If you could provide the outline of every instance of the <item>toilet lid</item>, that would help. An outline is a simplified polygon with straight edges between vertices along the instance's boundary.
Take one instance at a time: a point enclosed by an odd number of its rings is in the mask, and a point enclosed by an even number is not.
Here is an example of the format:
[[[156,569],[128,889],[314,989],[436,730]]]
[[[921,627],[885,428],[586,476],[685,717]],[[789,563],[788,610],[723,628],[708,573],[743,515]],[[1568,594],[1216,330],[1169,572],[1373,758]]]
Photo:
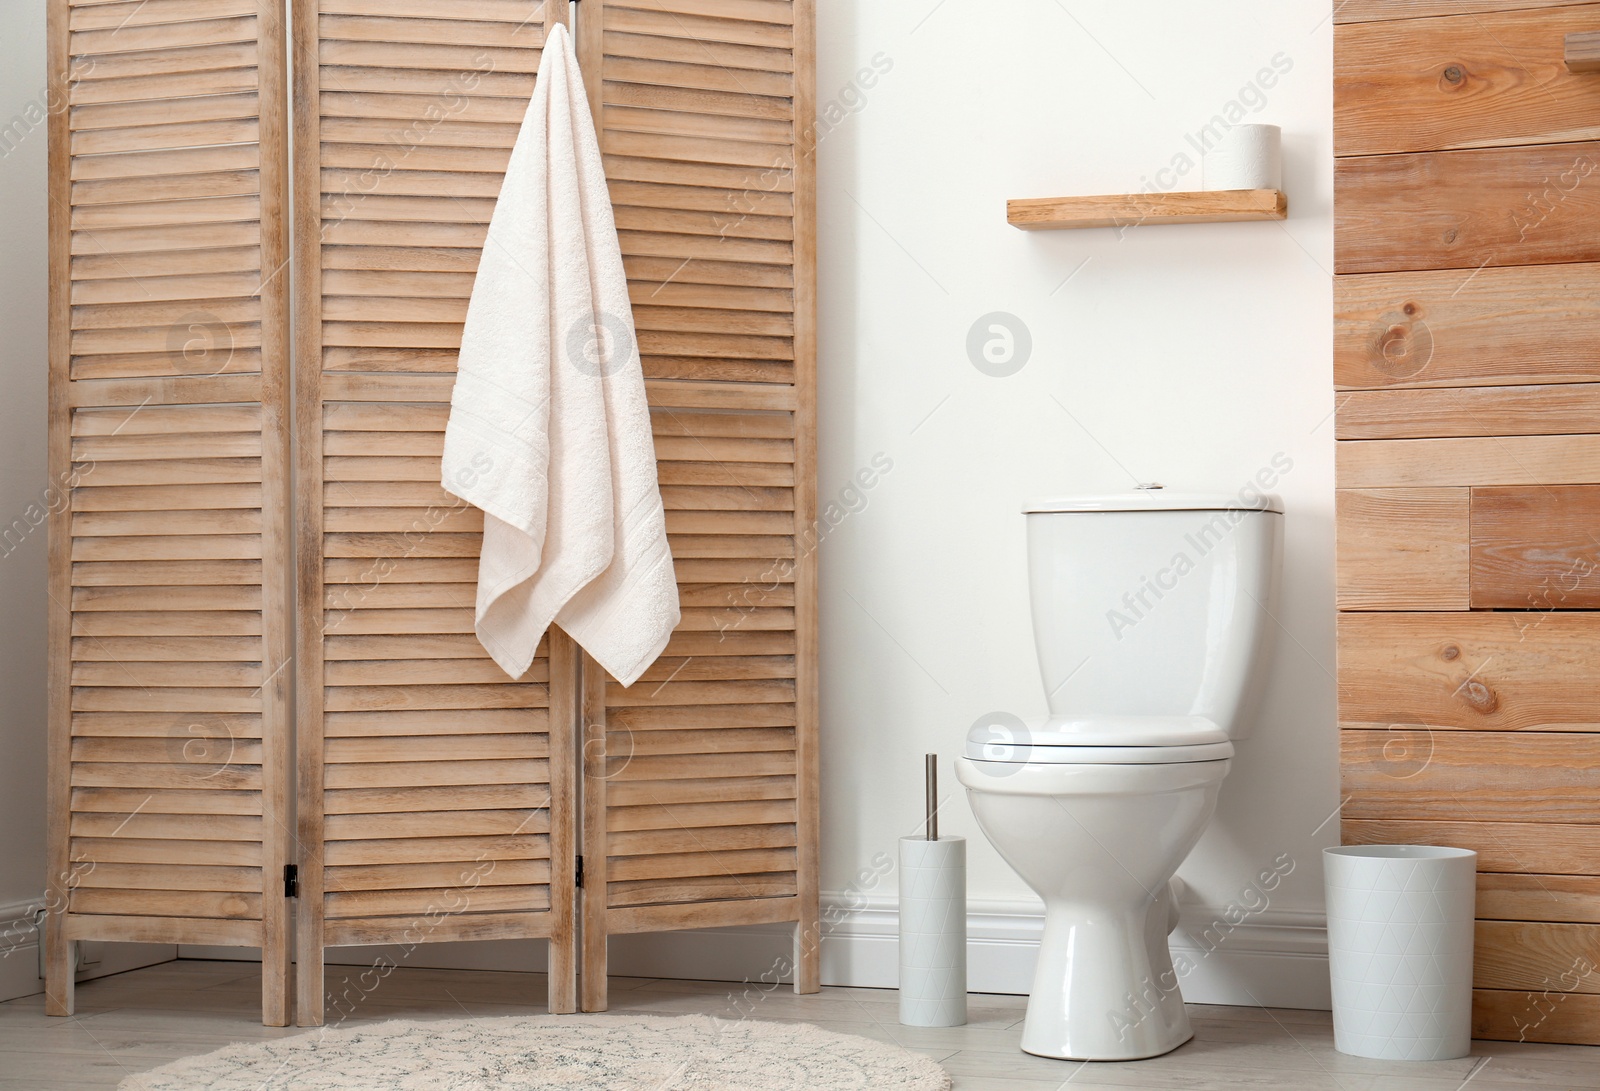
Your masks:
[[[1164,764],[1220,760],[1230,758],[1235,754],[1233,744],[1228,741],[1179,746],[1072,746],[975,744],[969,741],[965,756],[975,761],[1039,764]]]

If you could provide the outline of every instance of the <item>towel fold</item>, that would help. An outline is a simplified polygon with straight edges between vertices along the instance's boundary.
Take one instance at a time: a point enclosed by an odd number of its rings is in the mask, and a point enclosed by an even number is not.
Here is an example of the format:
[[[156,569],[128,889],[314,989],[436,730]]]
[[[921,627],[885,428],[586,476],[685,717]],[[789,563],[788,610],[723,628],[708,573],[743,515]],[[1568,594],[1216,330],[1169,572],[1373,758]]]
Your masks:
[[[559,23],[550,29],[533,95],[495,207],[467,315],[443,453],[443,488],[485,512],[474,628],[494,661],[515,679],[525,674],[550,623],[557,622],[618,680],[629,686],[660,655],[681,615],[658,483],[649,411],[623,265],[599,147],[569,34]]]

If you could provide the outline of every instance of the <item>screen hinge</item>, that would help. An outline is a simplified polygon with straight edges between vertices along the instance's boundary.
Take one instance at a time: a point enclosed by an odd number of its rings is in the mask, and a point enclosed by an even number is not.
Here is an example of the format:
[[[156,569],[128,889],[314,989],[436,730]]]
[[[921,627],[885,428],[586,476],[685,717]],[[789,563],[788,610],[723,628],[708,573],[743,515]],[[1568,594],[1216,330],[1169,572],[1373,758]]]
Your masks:
[[[284,866],[284,892],[286,898],[297,898],[299,890],[298,879],[298,866],[294,864],[289,864]]]
[[[579,854],[576,858],[575,878],[577,887],[581,889],[584,885],[584,857]]]

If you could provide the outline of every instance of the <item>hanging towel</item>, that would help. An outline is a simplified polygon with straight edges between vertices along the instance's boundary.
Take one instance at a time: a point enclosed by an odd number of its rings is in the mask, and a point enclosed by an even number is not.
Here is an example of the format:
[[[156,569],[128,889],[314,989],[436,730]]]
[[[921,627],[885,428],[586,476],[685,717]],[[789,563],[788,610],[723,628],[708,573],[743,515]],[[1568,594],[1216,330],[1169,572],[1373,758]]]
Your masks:
[[[596,135],[569,34],[559,23],[548,34],[535,91],[518,137],[492,218],[467,315],[446,435],[442,487],[485,512],[474,628],[490,656],[514,679],[525,674],[549,625],[556,621],[612,675],[628,686],[660,655],[681,615],[657,477],[650,418],[622,259]]]

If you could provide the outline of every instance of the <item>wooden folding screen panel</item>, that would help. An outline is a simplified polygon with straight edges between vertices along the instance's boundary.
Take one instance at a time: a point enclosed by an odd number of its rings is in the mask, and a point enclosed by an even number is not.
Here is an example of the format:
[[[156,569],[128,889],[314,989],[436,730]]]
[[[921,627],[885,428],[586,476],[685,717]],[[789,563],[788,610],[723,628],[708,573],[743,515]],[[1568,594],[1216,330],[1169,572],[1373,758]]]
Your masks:
[[[72,1011],[73,939],[260,946],[264,961],[263,1020],[281,1026],[288,1015],[285,879],[288,839],[290,640],[287,385],[287,149],[284,20],[274,0],[50,1],[50,486],[40,504],[50,510],[48,1011]]]
[[[580,56],[598,119],[652,407],[660,478],[684,618],[661,660],[628,690],[586,663],[582,1006],[604,1009],[607,934],[777,922],[796,923],[795,983],[804,992],[818,985],[815,512],[815,263],[813,117],[814,26],[811,0],[584,0],[579,7]]]
[[[301,875],[298,1021],[311,1026],[324,1021],[323,949],[329,945],[552,937],[551,1011],[573,1010],[576,777],[572,747],[577,664],[571,643],[557,633],[523,681],[510,681],[484,653],[472,631],[481,515],[440,489],[440,456],[463,320],[492,209],[530,96],[549,21],[567,14],[562,0],[296,0],[297,527],[300,556],[299,731]],[[331,1017],[346,1013],[348,989],[333,988]]]
[[[1352,0],[1338,8],[1336,37],[1338,501],[1339,679],[1346,841],[1454,844],[1480,853],[1473,1033],[1480,1038],[1600,1044],[1600,683],[1600,333],[1600,75],[1568,72],[1562,61],[1565,35],[1600,26],[1600,4],[1511,4],[1477,0],[1442,0],[1424,5]]]

